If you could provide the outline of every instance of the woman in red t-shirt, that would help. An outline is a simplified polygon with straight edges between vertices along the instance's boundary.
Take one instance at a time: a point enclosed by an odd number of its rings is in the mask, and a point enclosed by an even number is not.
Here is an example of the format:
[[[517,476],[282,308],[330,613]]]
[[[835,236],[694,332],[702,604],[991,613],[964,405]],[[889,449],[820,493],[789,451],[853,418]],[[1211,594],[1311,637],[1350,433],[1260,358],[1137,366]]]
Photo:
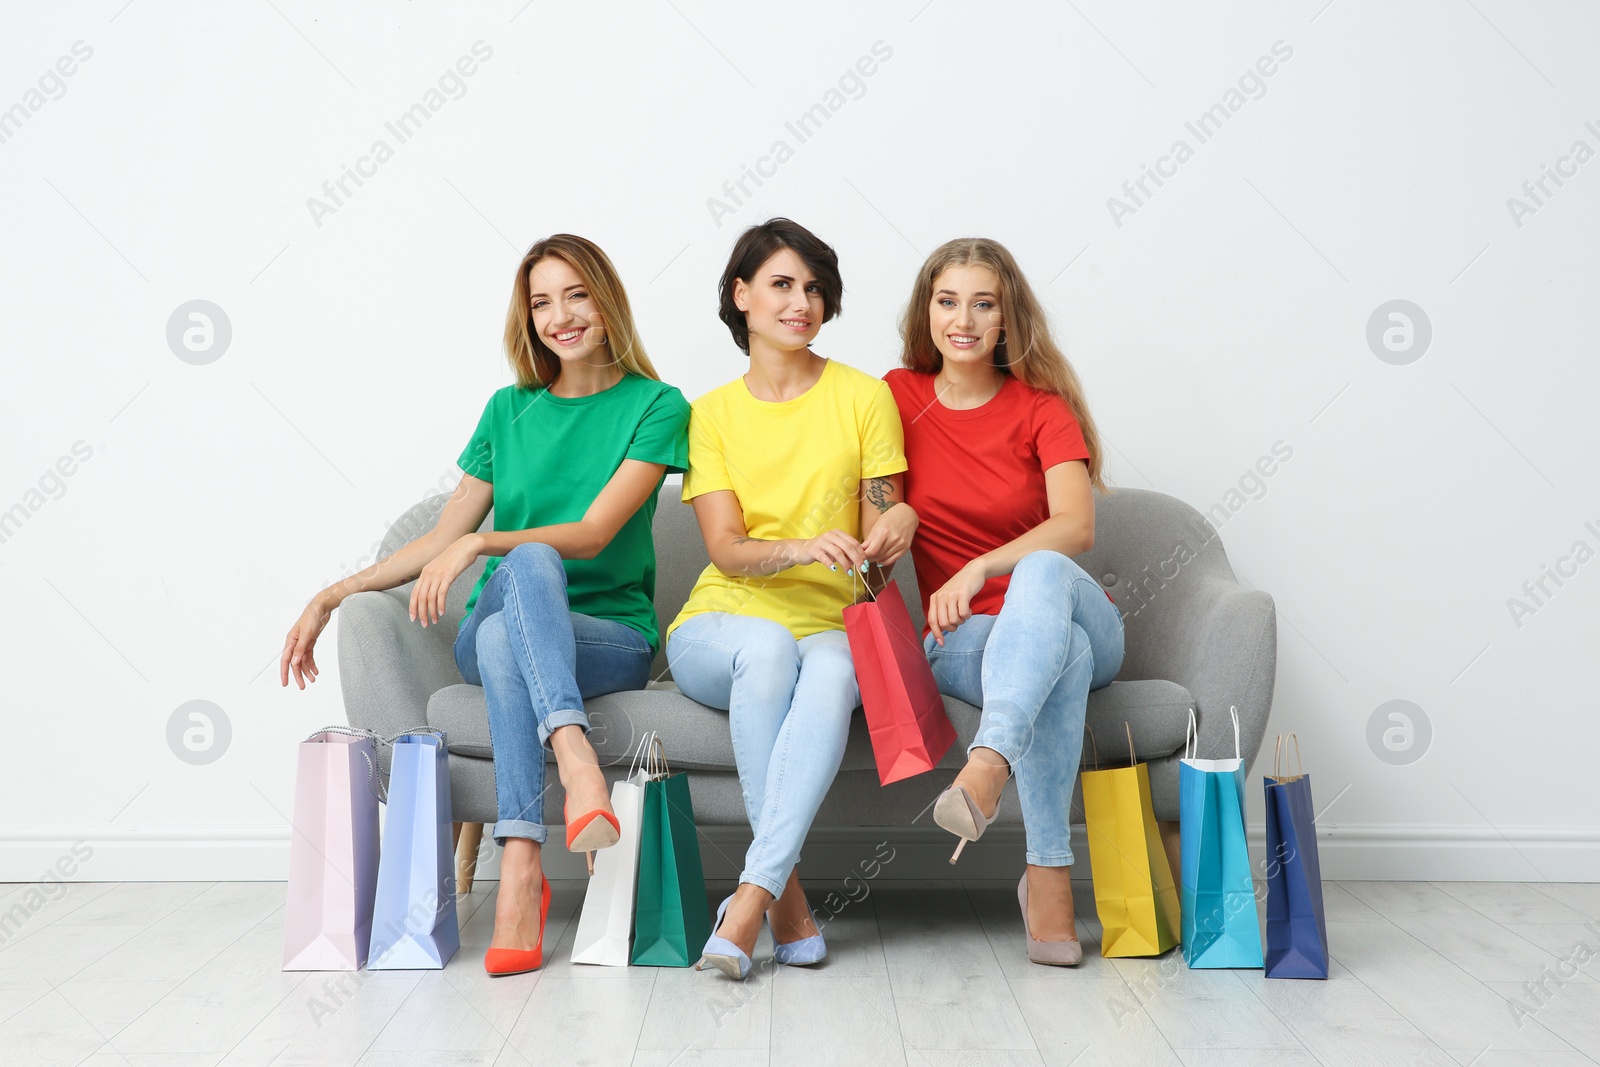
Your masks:
[[[1018,888],[1031,961],[1072,966],[1082,959],[1072,911],[1069,809],[1080,760],[1087,694],[1112,682],[1123,660],[1124,638],[1121,614],[1100,585],[1070,558],[1091,548],[1095,534],[1093,487],[1103,490],[1100,442],[1078,378],[1049,333],[1044,311],[1009,251],[993,240],[967,237],[937,248],[919,272],[902,323],[903,367],[885,375],[901,411],[906,448],[905,498],[921,521],[911,550],[928,624],[925,647],[941,690],[984,709],[965,767],[935,802],[934,821],[961,838],[956,854],[992,821],[1008,776],[1016,776],[1026,833],[1028,867]]]

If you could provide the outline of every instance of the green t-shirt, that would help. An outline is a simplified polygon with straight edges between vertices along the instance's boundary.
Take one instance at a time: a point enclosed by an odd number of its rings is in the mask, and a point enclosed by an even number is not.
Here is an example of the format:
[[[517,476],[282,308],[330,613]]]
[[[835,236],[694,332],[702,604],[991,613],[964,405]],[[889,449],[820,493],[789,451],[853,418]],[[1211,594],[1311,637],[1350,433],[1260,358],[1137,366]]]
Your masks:
[[[677,388],[644,376],[626,373],[617,385],[591,396],[564,399],[539,389],[506,386],[494,393],[458,463],[464,472],[494,485],[494,530],[511,531],[579,521],[625,459],[664,464],[669,471],[683,471],[687,465],[687,425],[691,407]],[[570,610],[627,624],[646,637],[653,652],[659,649],[658,622],[653,605],[656,563],[652,529],[658,494],[654,492],[593,560],[564,559]],[[466,605],[469,616],[487,581],[503,558],[491,556]]]

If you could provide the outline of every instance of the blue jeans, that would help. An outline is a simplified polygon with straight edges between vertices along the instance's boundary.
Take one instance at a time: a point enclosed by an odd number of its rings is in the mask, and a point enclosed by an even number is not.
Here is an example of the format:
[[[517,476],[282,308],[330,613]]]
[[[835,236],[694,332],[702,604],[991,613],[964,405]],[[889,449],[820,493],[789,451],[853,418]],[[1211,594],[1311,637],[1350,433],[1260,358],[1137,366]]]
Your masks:
[[[981,724],[967,753],[980,746],[993,749],[1007,760],[1015,776],[1025,827],[1028,863],[1041,866],[1071,866],[1070,807],[1081,756],[1088,693],[1109,684],[1120,669],[1124,654],[1124,626],[1121,613],[1091,576],[1066,555],[1046,550],[1029,553],[1015,566],[1001,610],[997,615],[974,615],[946,635],[942,649],[930,633],[924,643],[940,691],[982,708]]]
[[[568,725],[591,727],[581,699],[617,691],[640,689],[647,685],[652,654],[644,634],[622,623],[569,611],[566,578],[560,557],[551,546],[530,542],[514,547],[491,576],[458,633],[454,646],[455,660],[465,681],[485,689],[499,809],[492,837],[502,847],[509,836],[544,842],[548,834],[542,820],[545,785],[545,750],[554,729]]]
[[[671,632],[666,652],[675,682],[684,694],[705,705],[729,711],[730,729],[747,816],[754,834],[740,878],[781,897],[812,822],[841,764],[853,711],[860,700],[847,638],[843,630],[824,631],[797,640],[786,627],[770,620],[721,612],[694,615]]]

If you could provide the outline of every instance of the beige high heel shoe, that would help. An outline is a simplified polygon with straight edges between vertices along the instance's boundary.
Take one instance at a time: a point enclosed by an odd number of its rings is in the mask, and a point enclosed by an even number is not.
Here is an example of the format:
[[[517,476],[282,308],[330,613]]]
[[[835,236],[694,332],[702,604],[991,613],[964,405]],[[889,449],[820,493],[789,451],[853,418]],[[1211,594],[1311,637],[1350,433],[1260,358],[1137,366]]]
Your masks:
[[[941,792],[934,804],[933,819],[936,824],[959,837],[959,842],[949,862],[955,865],[966,843],[978,839],[998,814],[998,802],[994,814],[985,816],[970,793],[963,786],[956,784]]]
[[[1034,939],[1028,926],[1027,913],[1027,875],[1025,870],[1018,886],[1018,899],[1024,922],[1025,935],[1027,940],[1027,954],[1030,961],[1035,963],[1058,966],[1077,966],[1082,960],[1081,943],[1077,937],[1059,941],[1042,941]]]

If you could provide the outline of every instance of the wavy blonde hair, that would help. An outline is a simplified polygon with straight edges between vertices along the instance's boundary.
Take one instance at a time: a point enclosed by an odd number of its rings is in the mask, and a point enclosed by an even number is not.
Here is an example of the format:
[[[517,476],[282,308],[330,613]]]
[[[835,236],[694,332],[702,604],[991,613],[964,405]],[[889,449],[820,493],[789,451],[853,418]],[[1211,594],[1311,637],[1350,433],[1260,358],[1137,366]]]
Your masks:
[[[657,380],[661,378],[648,357],[639,338],[626,292],[612,262],[596,244],[579,236],[557,233],[534,243],[523,256],[517,268],[504,332],[504,348],[520,387],[531,389],[549,386],[560,374],[561,360],[539,337],[532,323],[529,276],[532,268],[544,258],[554,257],[565,261],[581,276],[599,310],[612,360],[626,372]]]
[[[1013,376],[1030,387],[1062,397],[1078,421],[1090,456],[1087,465],[1091,484],[1106,494],[1113,492],[1102,478],[1102,447],[1096,424],[1089,410],[1080,379],[1050,333],[1047,315],[1011,253],[997,241],[985,238],[961,238],[946,242],[933,251],[918,273],[900,325],[903,344],[901,364],[914,372],[936,374],[942,369],[943,358],[933,340],[930,323],[930,307],[937,278],[952,266],[981,266],[997,274],[1004,338],[994,347],[993,366],[1003,374]]]

